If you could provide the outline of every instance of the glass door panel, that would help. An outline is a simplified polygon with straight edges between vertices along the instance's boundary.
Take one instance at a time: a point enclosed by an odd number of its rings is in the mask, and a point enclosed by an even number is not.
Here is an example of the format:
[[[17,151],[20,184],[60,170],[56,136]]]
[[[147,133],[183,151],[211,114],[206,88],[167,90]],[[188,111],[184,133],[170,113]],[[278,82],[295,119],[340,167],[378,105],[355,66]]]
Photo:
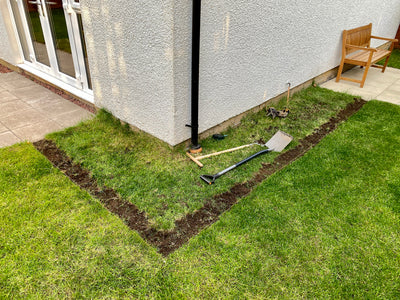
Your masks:
[[[44,36],[44,33],[41,21],[41,18],[44,18],[43,12],[40,0],[34,1],[24,0],[23,2],[27,21],[34,50],[35,52],[36,61],[37,61],[45,65],[50,67],[50,62],[47,50],[46,43]]]
[[[92,95],[92,87],[90,77],[84,32],[81,15],[80,4],[78,0],[8,0],[9,8],[14,17],[14,27],[16,35],[20,42],[20,49],[26,65],[55,78],[71,86]]]
[[[75,77],[75,71],[73,59],[66,21],[62,0],[53,0],[47,1],[43,0],[46,5],[47,13],[49,22],[54,44],[57,61],[58,63],[59,71],[72,77]]]

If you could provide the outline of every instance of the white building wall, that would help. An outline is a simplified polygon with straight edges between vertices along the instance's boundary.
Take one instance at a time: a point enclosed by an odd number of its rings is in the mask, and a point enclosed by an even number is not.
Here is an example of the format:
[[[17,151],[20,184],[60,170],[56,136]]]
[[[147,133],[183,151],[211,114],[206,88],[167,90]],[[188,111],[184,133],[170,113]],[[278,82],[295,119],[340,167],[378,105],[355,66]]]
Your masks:
[[[174,142],[174,130],[173,126],[174,110],[174,84],[173,80],[174,68],[173,33],[173,23],[174,13],[172,0],[156,1],[139,0],[135,1],[115,0],[87,0],[81,1],[82,13],[95,101],[95,105],[106,108],[117,117],[171,144]]]
[[[373,34],[390,37],[394,37],[400,21],[400,1],[393,0],[279,1],[257,0],[248,1],[228,0],[202,0],[200,78],[200,111],[199,115],[200,133],[264,102],[284,92],[287,88],[286,81],[295,86],[337,66],[340,59],[341,31],[373,22]],[[179,0],[159,1],[114,1],[82,0],[82,4],[94,87],[96,104],[107,108],[118,117],[144,130],[173,145],[190,138],[190,129],[184,126],[190,124],[191,28],[192,1]]]
[[[288,79],[294,87],[337,66],[341,55],[341,36],[342,30],[373,23],[373,34],[381,36],[394,37],[400,22],[400,0],[358,0],[354,1],[342,0],[327,1],[319,0],[280,1],[260,0],[245,1],[231,0],[204,0],[202,18],[200,84],[200,131],[205,130],[264,102],[269,99],[286,91]]]
[[[373,34],[393,38],[400,23],[400,0],[338,0],[332,1],[314,0],[285,1],[257,0],[202,0],[201,52],[200,63],[200,133],[285,92],[289,80],[294,87],[340,64],[341,30],[373,23]],[[190,129],[184,126],[190,123],[191,29],[192,1],[182,0],[147,1],[143,0],[128,1],[120,0],[81,0],[82,12],[91,74],[96,105],[107,109],[119,118],[173,145],[190,138]],[[0,28],[0,58],[15,64],[21,61],[12,32],[6,4],[8,0],[0,0],[1,17]]]
[[[17,41],[15,36],[10,13],[8,6],[7,0],[0,0],[0,59],[1,59],[15,65],[22,62],[19,52]]]

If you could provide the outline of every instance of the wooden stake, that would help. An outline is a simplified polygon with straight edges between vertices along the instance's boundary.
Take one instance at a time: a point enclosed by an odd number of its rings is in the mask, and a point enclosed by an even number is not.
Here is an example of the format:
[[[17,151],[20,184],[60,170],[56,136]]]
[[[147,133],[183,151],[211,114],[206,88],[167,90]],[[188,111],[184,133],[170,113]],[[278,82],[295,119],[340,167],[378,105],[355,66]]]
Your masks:
[[[204,166],[202,163],[199,163],[201,162],[197,160],[199,159],[197,159],[188,152],[186,152],[187,156],[201,168]]]

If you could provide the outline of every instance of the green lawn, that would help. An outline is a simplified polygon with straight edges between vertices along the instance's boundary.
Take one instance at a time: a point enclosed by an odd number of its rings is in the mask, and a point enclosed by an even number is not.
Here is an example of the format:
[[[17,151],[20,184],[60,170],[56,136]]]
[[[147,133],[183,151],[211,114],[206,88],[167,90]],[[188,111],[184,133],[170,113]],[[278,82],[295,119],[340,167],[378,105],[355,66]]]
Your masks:
[[[106,211],[102,206],[55,169],[29,144],[21,144],[0,150],[0,298],[162,298],[179,299],[190,298],[207,299],[230,298],[342,298],[400,298],[400,220],[400,147],[400,107],[382,102],[371,101],[303,157],[263,182],[247,197],[221,216],[219,221],[192,239],[189,243],[166,258],[158,254],[117,218]]]
[[[262,149],[259,145],[232,153],[203,160],[205,166],[201,171],[185,154],[183,148],[172,149],[166,144],[146,134],[133,132],[124,128],[106,112],[101,111],[96,118],[81,125],[49,136],[72,158],[90,170],[99,183],[113,188],[125,199],[133,203],[147,213],[153,225],[159,229],[172,229],[176,220],[202,207],[206,198],[226,191],[236,183],[248,180],[260,167],[260,162],[271,162],[276,155],[272,153],[259,158],[223,176],[212,186],[207,186],[198,178],[202,174],[214,174]],[[284,119],[266,117],[265,110],[249,115],[243,119],[239,127],[231,128],[225,132],[228,136],[225,140],[217,141],[209,138],[201,142],[204,149],[204,154],[252,143],[261,139],[267,141],[279,129],[290,134],[296,138],[288,148],[294,147],[300,139],[313,132],[315,128],[326,122],[349,103],[354,101],[352,96],[334,92],[317,87],[311,87],[293,95],[290,102],[291,113],[288,118]],[[280,107],[285,105],[287,99],[282,99]]]
[[[135,232],[131,231],[117,218],[104,209],[101,204],[76,186],[66,177],[56,169],[30,144],[23,144],[0,150],[0,298],[14,299],[19,298],[79,298],[84,296],[98,298],[104,295],[117,295],[126,292],[135,294],[135,287],[150,279],[155,273],[160,262],[157,254]]]
[[[396,68],[400,69],[400,49],[394,49],[392,53],[387,66],[389,67]],[[383,65],[384,64],[384,60],[378,62],[378,64]]]

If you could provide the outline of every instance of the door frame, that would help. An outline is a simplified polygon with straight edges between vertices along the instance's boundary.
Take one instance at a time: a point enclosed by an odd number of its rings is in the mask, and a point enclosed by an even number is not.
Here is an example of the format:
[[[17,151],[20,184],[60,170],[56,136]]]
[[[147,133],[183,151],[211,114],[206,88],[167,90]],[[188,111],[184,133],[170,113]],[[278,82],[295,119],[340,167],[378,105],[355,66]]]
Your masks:
[[[11,22],[13,26],[19,50],[23,63],[18,66],[39,77],[89,102],[93,103],[93,93],[89,80],[88,74],[91,70],[86,70],[87,66],[85,62],[84,47],[78,20],[78,16],[81,12],[80,3],[70,0],[62,0],[69,41],[71,49],[75,73],[75,78],[61,72],[59,68],[55,45],[53,41],[48,12],[44,0],[39,0],[39,7],[42,11],[41,15],[39,11],[40,24],[41,22],[47,52],[49,59],[50,67],[37,61],[35,56],[35,52],[23,2],[25,0],[8,0],[7,2],[11,18]],[[25,41],[29,52],[29,57],[31,61],[26,60],[23,51],[23,47],[20,38],[15,20],[14,12],[11,6],[11,1],[16,2],[24,33],[27,41]]]

